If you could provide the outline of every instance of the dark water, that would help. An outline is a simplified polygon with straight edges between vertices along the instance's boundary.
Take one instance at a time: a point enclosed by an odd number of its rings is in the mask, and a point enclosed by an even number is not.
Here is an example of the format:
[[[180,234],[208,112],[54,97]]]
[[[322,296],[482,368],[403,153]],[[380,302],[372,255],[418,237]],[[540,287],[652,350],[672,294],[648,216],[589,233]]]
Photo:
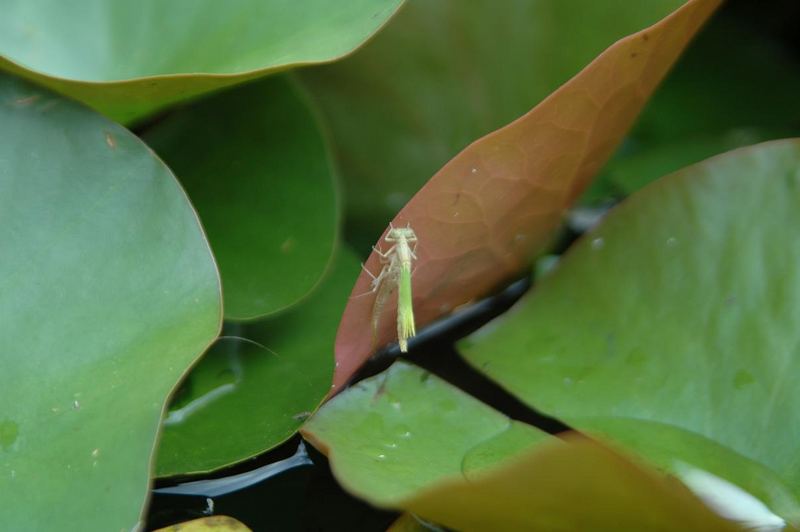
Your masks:
[[[213,514],[233,516],[257,531],[266,530],[289,531],[358,530],[386,530],[397,514],[376,509],[344,493],[332,477],[326,459],[312,448],[303,446],[298,435],[279,448],[227,471],[201,485],[182,484],[154,489],[147,524],[150,529]],[[260,479],[235,478],[245,472],[264,477]],[[169,493],[170,489],[182,489],[185,494]],[[298,457],[298,447],[302,455]]]

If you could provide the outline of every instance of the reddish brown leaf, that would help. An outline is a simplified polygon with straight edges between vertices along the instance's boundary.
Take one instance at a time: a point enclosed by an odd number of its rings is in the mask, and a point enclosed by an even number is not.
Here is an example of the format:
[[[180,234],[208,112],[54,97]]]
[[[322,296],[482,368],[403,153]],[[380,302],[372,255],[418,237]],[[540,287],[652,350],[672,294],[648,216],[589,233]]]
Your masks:
[[[566,434],[563,441],[552,441],[541,445],[510,462],[466,480],[458,479],[442,482],[400,502],[399,506],[424,518],[458,530],[484,531],[503,530],[545,531],[549,532],[581,530],[650,531],[694,531],[743,532],[745,528],[716,514],[675,478],[663,475],[645,466],[641,466],[602,444],[575,434]]]
[[[721,0],[691,0],[663,20],[612,45],[584,69],[520,119],[472,143],[435,174],[393,220],[395,227],[410,223],[419,239],[414,277],[414,304],[418,328],[492,292],[526,269],[551,238],[564,213],[612,153],[659,82]],[[377,334],[373,336],[371,324],[375,296],[351,298],[340,325],[336,343],[337,368],[334,377],[334,391],[340,388],[376,349],[396,339],[394,301],[382,306]],[[351,295],[356,296],[369,292],[371,278],[363,272]],[[380,271],[379,257],[374,252],[365,264],[374,273]]]

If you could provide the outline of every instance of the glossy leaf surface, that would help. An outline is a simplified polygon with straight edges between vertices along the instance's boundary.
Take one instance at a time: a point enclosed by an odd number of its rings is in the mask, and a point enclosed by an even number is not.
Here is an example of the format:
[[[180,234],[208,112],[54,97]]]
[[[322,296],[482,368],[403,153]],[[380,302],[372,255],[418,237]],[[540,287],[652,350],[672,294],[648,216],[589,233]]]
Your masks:
[[[128,530],[136,527],[149,489],[150,459],[166,398],[182,374],[216,336],[221,318],[220,287],[215,265],[198,220],[176,179],[140,140],[121,127],[79,105],[0,74],[0,126],[5,141],[0,145],[0,288],[0,348],[3,369],[0,376],[0,488],[5,500],[0,517],[0,530],[43,530],[57,525],[64,530]]]
[[[515,422],[423,370],[398,361],[384,373],[356,384],[328,402],[306,426],[303,433],[319,448],[328,454],[336,478],[351,492],[377,506],[404,509],[436,523],[458,530],[534,530],[538,531],[599,530],[674,530],[677,524],[683,530],[738,530],[712,513],[679,482],[638,466],[591,440],[573,438],[563,442],[522,423]]]
[[[460,479],[440,484],[404,502],[403,507],[453,529],[482,531],[507,530],[528,530],[540,532],[569,532],[579,530],[612,530],[624,532],[653,531],[740,531],[745,529],[716,515],[676,480],[637,466],[624,457],[590,440],[572,437],[565,442],[552,440],[532,449],[509,463],[468,480]]]
[[[292,305],[312,290],[328,265],[338,230],[337,194],[325,144],[317,124],[302,96],[285,77],[275,77],[216,95],[175,113],[147,132],[144,138],[175,172],[198,211],[211,243],[222,277],[226,319],[250,319],[274,313]]]
[[[350,251],[342,249],[320,287],[305,301],[280,315],[250,324],[232,326],[191,372],[174,397],[167,416],[157,459],[157,475],[162,476],[209,471],[254,456],[283,442],[296,431],[318,406],[329,390],[333,371],[333,346],[338,322],[347,300],[349,287],[359,271],[359,263]]]
[[[442,479],[472,474],[550,436],[532,427],[512,420],[422,369],[402,362],[397,362],[383,373],[359,382],[345,393],[326,403],[303,429],[303,434],[329,456],[334,473],[345,487],[376,504],[391,505]]]
[[[222,2],[211,0],[153,0],[117,1],[93,0],[82,2],[80,7],[57,0],[9,0],[3,4],[3,16],[0,20],[0,67],[88,103],[105,114],[124,122],[141,117],[163,106],[264,75],[300,65],[332,61],[352,51],[377,30],[399,7],[401,0],[350,0],[346,2],[308,0],[301,3],[276,0],[233,0]]]
[[[800,368],[800,333],[796,325],[800,315],[800,277],[795,266],[800,260],[800,140],[785,140],[761,144],[724,154],[666,177],[630,197],[569,252],[560,263],[511,313],[484,333],[479,332],[462,346],[466,359],[525,402],[577,428],[612,437],[671,470],[680,461],[724,478],[756,496],[785,519],[797,521],[800,486],[797,439],[800,392],[791,380]]]
[[[395,217],[394,225],[400,227],[410,223],[418,236],[417,260],[414,276],[414,304],[419,328],[465,304],[483,296],[525,270],[549,240],[567,208],[611,154],[652,91],[689,40],[718,4],[717,0],[692,0],[658,23],[615,43],[572,79],[520,119],[476,141],[444,166]],[[395,340],[395,310],[390,303],[377,310],[378,331],[373,335],[366,325],[373,320],[375,297],[353,298],[342,320],[337,341],[337,367],[334,384],[340,387],[375,349]],[[367,293],[372,279],[363,272],[352,293]],[[380,258],[374,252],[365,265],[374,273],[380,270]]]

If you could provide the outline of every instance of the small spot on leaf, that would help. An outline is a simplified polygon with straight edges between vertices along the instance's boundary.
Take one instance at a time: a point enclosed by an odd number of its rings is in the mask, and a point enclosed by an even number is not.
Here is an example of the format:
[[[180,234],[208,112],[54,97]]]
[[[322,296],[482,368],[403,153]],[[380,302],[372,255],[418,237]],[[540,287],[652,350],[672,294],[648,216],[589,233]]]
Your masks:
[[[753,376],[749,371],[745,370],[739,370],[736,374],[734,378],[734,387],[737,389],[741,389],[755,382],[755,378]]]
[[[19,434],[18,424],[10,419],[5,419],[0,422],[0,448],[5,451],[10,448],[17,439]]]
[[[20,106],[26,106],[34,103],[40,99],[42,95],[36,94],[23,98],[19,98],[14,101],[15,105]]]
[[[296,245],[296,240],[292,237],[288,237],[281,245],[280,249],[282,253],[287,254],[291,253],[295,249]]]

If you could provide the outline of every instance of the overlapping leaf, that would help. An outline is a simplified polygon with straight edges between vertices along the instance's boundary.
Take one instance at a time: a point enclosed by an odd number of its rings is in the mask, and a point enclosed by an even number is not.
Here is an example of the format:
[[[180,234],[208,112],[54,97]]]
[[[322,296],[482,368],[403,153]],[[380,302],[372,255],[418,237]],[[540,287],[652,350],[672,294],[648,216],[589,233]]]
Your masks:
[[[340,396],[325,404],[303,429],[303,434],[330,458],[332,467],[340,482],[347,488],[374,503],[391,506],[442,479],[470,475],[517,453],[550,436],[530,426],[516,422],[427,372],[409,364],[398,362],[380,375],[361,381]]]
[[[465,481],[460,479],[440,484],[403,503],[403,507],[454,529],[482,531],[509,530],[527,530],[541,532],[570,532],[578,530],[611,530],[623,532],[659,531],[733,532],[747,530],[714,514],[677,480],[637,466],[624,457],[591,440],[569,437],[566,442],[552,441],[546,442],[498,469]]]
[[[299,3],[276,0],[233,0],[220,3],[213,0],[127,0],[111,2],[96,0],[82,2],[80,6],[58,0],[37,1],[9,0],[3,4],[3,16],[0,20],[0,67],[83,101],[115,119],[125,122],[138,118],[166,105],[267,74],[299,65],[335,60],[350,52],[366,40],[396,11],[402,0],[349,0],[345,2],[310,0]]]
[[[594,530],[697,530],[739,530],[734,526],[716,516],[677,481],[639,467],[597,443],[584,439],[561,441],[511,420],[421,369],[398,362],[382,374],[359,383],[328,402],[303,430],[307,437],[328,454],[335,475],[348,490],[377,506],[406,509],[428,520],[459,530],[534,530],[541,531]]]
[[[652,91],[689,40],[718,4],[717,0],[692,0],[657,24],[617,42],[563,86],[527,114],[507,126],[475,142],[446,164],[394,218],[396,227],[411,223],[419,239],[417,268],[414,274],[414,302],[420,327],[486,294],[525,269],[547,242],[566,209],[609,156]],[[374,297],[354,298],[346,310],[337,338],[337,369],[333,383],[340,387],[377,346],[384,345],[394,338],[394,312],[390,305],[384,305],[377,334],[373,336],[368,325],[372,320]],[[372,280],[365,272],[354,287],[354,294],[366,293]],[[374,252],[366,264],[374,272],[379,271],[379,257]]]
[[[329,390],[333,371],[332,349],[339,320],[347,300],[349,288],[359,271],[358,260],[345,249],[339,251],[332,270],[310,298],[278,316],[250,324],[233,327],[192,371],[174,397],[167,416],[158,454],[156,472],[161,476],[209,471],[253,456],[281,443],[291,436],[312,413]]]
[[[505,319],[469,340],[461,349],[471,363],[527,403],[582,430],[611,437],[666,468],[677,471],[686,466],[711,473],[756,496],[782,518],[796,523],[800,514],[800,472],[797,431],[800,393],[791,380],[800,368],[800,334],[796,325],[800,316],[800,280],[796,266],[800,261],[800,140],[775,141],[734,151],[668,176],[631,197],[568,253],[559,266]]]
[[[4,141],[0,146],[0,293],[4,294],[0,303],[0,490],[5,498],[0,518],[1,530],[45,530],[57,525],[62,530],[129,530],[137,527],[149,486],[150,459],[166,397],[181,375],[216,336],[221,316],[219,280],[208,245],[192,208],[174,177],[144,144],[126,130],[83,107],[3,74],[0,78],[0,128]]]
[[[791,57],[776,43],[741,19],[737,20],[723,9],[698,36],[645,108],[637,124],[615,158],[599,176],[588,200],[602,199],[604,195],[628,195],[655,179],[716,154],[762,141],[793,136],[800,134],[800,101],[796,96],[800,90],[800,69],[797,60]],[[709,75],[709,65],[713,65],[713,75]]]
[[[219,94],[175,113],[146,133],[145,139],[170,166],[186,189],[202,220],[218,262],[223,282],[226,319],[250,319],[277,312],[297,302],[317,284],[330,259],[338,229],[337,193],[325,144],[316,121],[299,93],[286,78],[276,77]]]
[[[684,0],[650,0],[646,2],[599,2],[592,0],[504,0],[501,9],[495,0],[410,0],[386,28],[362,49],[343,61],[301,71],[301,77],[321,104],[331,126],[346,188],[349,238],[356,237],[366,250],[392,217],[437,170],[472,141],[508,123],[528,111],[618,39],[654,23],[681,5]]]

